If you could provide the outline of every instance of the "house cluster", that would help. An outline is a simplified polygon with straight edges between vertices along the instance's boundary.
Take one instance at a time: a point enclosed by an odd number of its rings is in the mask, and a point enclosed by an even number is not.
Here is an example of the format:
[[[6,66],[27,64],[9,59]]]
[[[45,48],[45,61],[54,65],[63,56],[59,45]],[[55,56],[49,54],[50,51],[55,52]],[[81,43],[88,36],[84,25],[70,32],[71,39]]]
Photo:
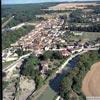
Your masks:
[[[82,17],[88,19],[88,21],[95,22],[100,22],[100,14],[95,14],[87,13],[83,13]]]
[[[6,48],[6,49],[2,51],[2,62],[13,61],[18,59],[18,55],[14,52],[16,51],[12,49],[14,48]]]
[[[55,18],[57,19],[49,19],[46,21],[42,21],[38,24],[36,25],[34,30],[31,31],[31,32],[24,36],[19,39],[16,43],[10,45],[15,48],[22,48],[24,50],[29,50],[33,52],[35,52],[35,54],[39,54],[43,52],[43,50],[47,50],[53,47],[55,47],[55,46],[58,42],[62,42],[63,40],[58,36],[61,35],[66,31],[64,31],[60,30],[62,26],[62,25],[64,22],[64,20],[59,18]]]
[[[48,71],[50,70],[49,66],[48,61],[41,61],[41,62],[38,67],[38,69],[42,77],[42,78],[46,78],[47,74],[48,76]]]
[[[60,51],[63,57],[65,57],[69,56],[74,53],[77,52],[79,52],[83,50],[84,46],[80,45],[74,46],[76,45],[69,46],[71,45],[67,46],[67,48],[62,48],[62,50]]]
[[[51,49],[54,51],[59,51],[59,52],[61,55],[62,56],[65,58],[75,53],[80,52],[85,48],[90,46],[88,45],[90,44],[86,43],[82,45],[79,43],[77,43],[73,45],[69,45],[65,48],[55,49]],[[52,70],[52,67],[49,67],[49,65],[48,60],[44,60],[46,61],[41,61],[41,62],[38,67],[38,69],[40,73],[43,78],[46,78],[50,70]]]

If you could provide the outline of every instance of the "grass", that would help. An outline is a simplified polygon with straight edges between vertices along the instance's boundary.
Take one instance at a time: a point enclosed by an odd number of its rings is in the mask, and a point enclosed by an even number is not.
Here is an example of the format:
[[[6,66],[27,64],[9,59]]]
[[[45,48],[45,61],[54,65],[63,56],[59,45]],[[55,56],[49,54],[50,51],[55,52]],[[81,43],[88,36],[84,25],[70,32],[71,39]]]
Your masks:
[[[8,66],[16,60],[12,61],[4,62],[2,64],[3,69],[4,68]]]
[[[9,85],[9,81],[3,81],[3,90]]]
[[[72,40],[80,40],[78,39],[91,41],[98,39],[96,38],[100,37],[100,32],[87,32],[77,31],[73,31],[76,32],[80,33],[78,32],[82,33],[81,32],[84,34],[81,36],[74,36],[72,35],[67,37],[67,39]]]
[[[55,93],[57,92],[53,91],[49,86],[46,90],[37,100],[53,100],[57,94]]]
[[[41,96],[39,96],[37,100],[55,100],[56,96],[57,98],[57,93],[49,86],[48,86],[45,91],[45,92],[42,93]],[[52,74],[50,76],[46,81],[45,83],[48,83],[50,79],[54,76],[54,74],[57,70],[59,67],[57,67],[57,68],[53,70]],[[60,61],[60,66],[63,65],[61,64],[65,62],[65,59],[61,59],[63,60],[57,60]]]
[[[83,36],[82,37],[83,39],[94,40],[99,37],[100,37],[100,32],[83,32]]]

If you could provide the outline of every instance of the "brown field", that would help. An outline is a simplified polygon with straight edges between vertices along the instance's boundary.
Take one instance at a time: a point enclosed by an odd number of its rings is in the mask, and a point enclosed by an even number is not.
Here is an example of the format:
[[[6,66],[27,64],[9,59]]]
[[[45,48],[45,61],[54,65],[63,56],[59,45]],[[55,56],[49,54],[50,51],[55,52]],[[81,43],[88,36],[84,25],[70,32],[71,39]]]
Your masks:
[[[96,62],[98,63],[93,64],[90,71],[87,73],[82,83],[82,92],[83,92],[85,96],[100,96],[100,62]]]
[[[88,5],[96,6],[98,4],[94,3],[63,3],[59,4],[55,6],[49,7],[49,9],[56,10],[63,10],[76,9],[82,9],[87,8]]]

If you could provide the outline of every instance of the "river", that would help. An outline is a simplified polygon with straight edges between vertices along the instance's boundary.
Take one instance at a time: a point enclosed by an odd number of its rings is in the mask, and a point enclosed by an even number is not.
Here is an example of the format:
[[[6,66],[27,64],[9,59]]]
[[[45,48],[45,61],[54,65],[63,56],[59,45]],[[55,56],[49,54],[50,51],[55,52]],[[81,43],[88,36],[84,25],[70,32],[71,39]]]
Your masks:
[[[57,74],[56,77],[55,77],[51,80],[49,81],[49,85],[45,91],[37,100],[54,100],[57,96],[59,93],[59,87],[60,83],[64,77],[67,73],[68,72],[73,68],[75,68],[77,63],[79,60],[79,56],[74,57],[71,61],[69,61],[68,65],[69,67],[66,66],[63,70],[61,74]]]

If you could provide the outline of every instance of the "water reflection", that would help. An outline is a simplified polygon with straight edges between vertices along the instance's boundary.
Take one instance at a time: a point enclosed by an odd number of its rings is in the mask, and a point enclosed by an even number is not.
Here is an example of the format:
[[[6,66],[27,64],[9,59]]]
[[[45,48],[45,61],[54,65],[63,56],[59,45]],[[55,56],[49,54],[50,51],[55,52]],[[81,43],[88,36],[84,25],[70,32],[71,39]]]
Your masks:
[[[57,93],[59,92],[59,89],[60,83],[64,77],[67,73],[68,72],[73,68],[75,68],[77,63],[79,60],[79,56],[74,57],[71,61],[70,60],[68,64],[69,68],[67,67],[62,70],[62,73],[57,74],[55,78],[54,76],[54,79],[50,80],[49,83],[50,87]]]

